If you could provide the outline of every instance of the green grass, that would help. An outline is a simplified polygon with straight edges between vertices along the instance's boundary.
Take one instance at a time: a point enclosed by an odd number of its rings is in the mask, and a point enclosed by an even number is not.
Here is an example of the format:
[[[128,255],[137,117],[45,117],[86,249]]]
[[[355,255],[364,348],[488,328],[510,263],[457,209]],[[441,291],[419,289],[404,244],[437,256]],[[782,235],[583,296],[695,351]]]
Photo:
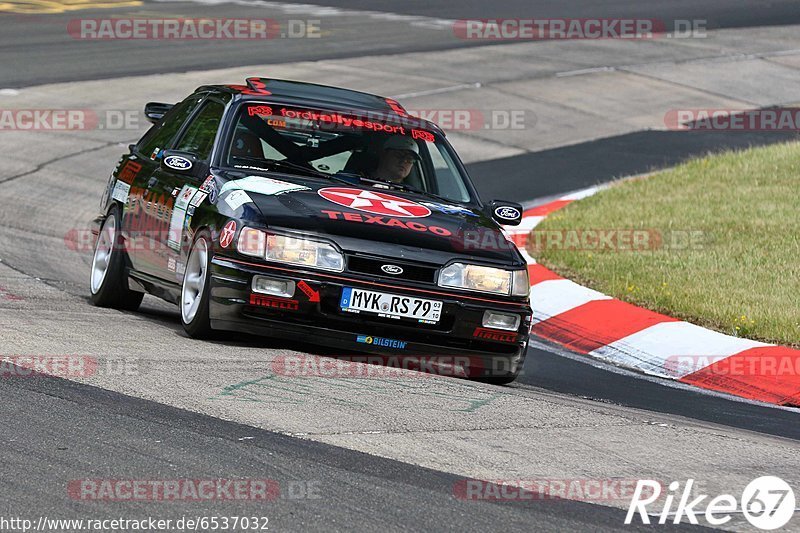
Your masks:
[[[626,301],[729,334],[800,347],[800,143],[795,142],[704,157],[646,178],[623,181],[594,196],[572,204],[548,217],[535,231],[529,243],[537,237],[546,245],[529,251],[540,262],[564,276]],[[545,237],[558,230],[643,229],[661,236],[666,245],[643,251],[568,249],[563,246],[547,246]],[[669,246],[672,240],[694,235],[695,246]]]

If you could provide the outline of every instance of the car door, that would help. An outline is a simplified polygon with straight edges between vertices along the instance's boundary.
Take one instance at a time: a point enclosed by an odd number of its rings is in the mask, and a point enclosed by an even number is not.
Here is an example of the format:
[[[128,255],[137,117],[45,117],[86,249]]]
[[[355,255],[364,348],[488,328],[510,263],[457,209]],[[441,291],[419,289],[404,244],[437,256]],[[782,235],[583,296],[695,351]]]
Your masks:
[[[136,176],[132,182],[126,205],[124,207],[122,229],[129,258],[135,270],[147,273],[158,272],[156,265],[162,261],[159,257],[159,248],[161,240],[157,235],[167,230],[168,222],[164,222],[163,207],[159,213],[159,206],[169,205],[167,196],[171,195],[171,190],[166,192],[158,186],[158,180],[156,176],[164,150],[170,147],[187,120],[203,99],[203,96],[192,95],[169,110],[159,123],[151,128],[133,149],[137,167]]]
[[[167,231],[158,234],[159,240],[158,244],[159,256],[154,258],[154,269],[151,273],[163,279],[174,282],[181,280],[186,266],[181,262],[181,248],[190,242],[192,235],[187,231],[193,214],[190,203],[206,178],[208,173],[199,174],[198,169],[208,168],[214,143],[225,109],[225,103],[213,98],[208,98],[200,106],[179,134],[171,149],[173,151],[192,155],[195,162],[189,170],[181,170],[162,163],[152,176],[150,184],[159,191],[157,199],[157,209],[152,210],[150,216],[157,216],[159,224],[167,224]]]

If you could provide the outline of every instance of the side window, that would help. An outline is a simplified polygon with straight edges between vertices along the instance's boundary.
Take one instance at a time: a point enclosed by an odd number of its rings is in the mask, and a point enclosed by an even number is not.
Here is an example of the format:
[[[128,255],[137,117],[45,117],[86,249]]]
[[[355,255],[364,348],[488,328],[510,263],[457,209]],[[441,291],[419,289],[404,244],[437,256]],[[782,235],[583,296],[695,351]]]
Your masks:
[[[456,165],[445,149],[434,143],[427,143],[434,168],[439,192],[440,195],[456,201],[469,201],[469,195],[463,181],[452,172]]]
[[[137,148],[138,152],[146,157],[152,158],[153,153],[157,150],[162,150],[167,147],[196,106],[201,101],[202,97],[194,95],[177,104],[167,113],[159,124],[153,126],[138,143]]]
[[[225,109],[223,104],[215,101],[210,101],[205,103],[199,112],[194,118],[182,137],[175,146],[175,150],[191,152],[197,155],[200,160],[207,161],[210,157],[215,138]]]

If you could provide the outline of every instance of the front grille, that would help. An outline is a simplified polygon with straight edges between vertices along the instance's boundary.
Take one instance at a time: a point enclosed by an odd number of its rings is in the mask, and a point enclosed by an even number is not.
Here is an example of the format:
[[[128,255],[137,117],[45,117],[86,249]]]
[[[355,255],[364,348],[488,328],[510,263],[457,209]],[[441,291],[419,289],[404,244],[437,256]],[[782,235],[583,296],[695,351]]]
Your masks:
[[[349,271],[363,274],[367,274],[389,279],[396,279],[414,281],[429,283],[436,283],[436,278],[437,268],[432,266],[426,266],[401,262],[390,259],[371,257],[356,255],[348,255],[347,262]],[[385,265],[393,265],[401,267],[403,271],[400,275],[389,275],[380,268]]]

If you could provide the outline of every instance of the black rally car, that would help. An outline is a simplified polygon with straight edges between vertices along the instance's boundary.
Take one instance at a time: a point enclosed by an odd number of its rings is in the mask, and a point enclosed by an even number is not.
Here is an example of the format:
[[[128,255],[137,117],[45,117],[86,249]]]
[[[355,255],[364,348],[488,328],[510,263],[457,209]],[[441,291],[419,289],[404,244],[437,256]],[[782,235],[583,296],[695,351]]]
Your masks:
[[[120,160],[109,181],[95,229],[97,236],[91,274],[91,299],[96,305],[135,311],[146,292],[179,305],[185,330],[194,338],[208,337],[212,330],[230,330],[316,343],[351,353],[469,358],[468,376],[504,384],[514,380],[522,365],[528,340],[531,314],[527,265],[517,249],[503,236],[500,225],[519,225],[522,206],[508,202],[482,203],[456,154],[437,125],[408,115],[397,101],[351,90],[276,79],[248,78],[246,85],[202,86],[178,105],[148,103],[144,112],[154,125]]]

